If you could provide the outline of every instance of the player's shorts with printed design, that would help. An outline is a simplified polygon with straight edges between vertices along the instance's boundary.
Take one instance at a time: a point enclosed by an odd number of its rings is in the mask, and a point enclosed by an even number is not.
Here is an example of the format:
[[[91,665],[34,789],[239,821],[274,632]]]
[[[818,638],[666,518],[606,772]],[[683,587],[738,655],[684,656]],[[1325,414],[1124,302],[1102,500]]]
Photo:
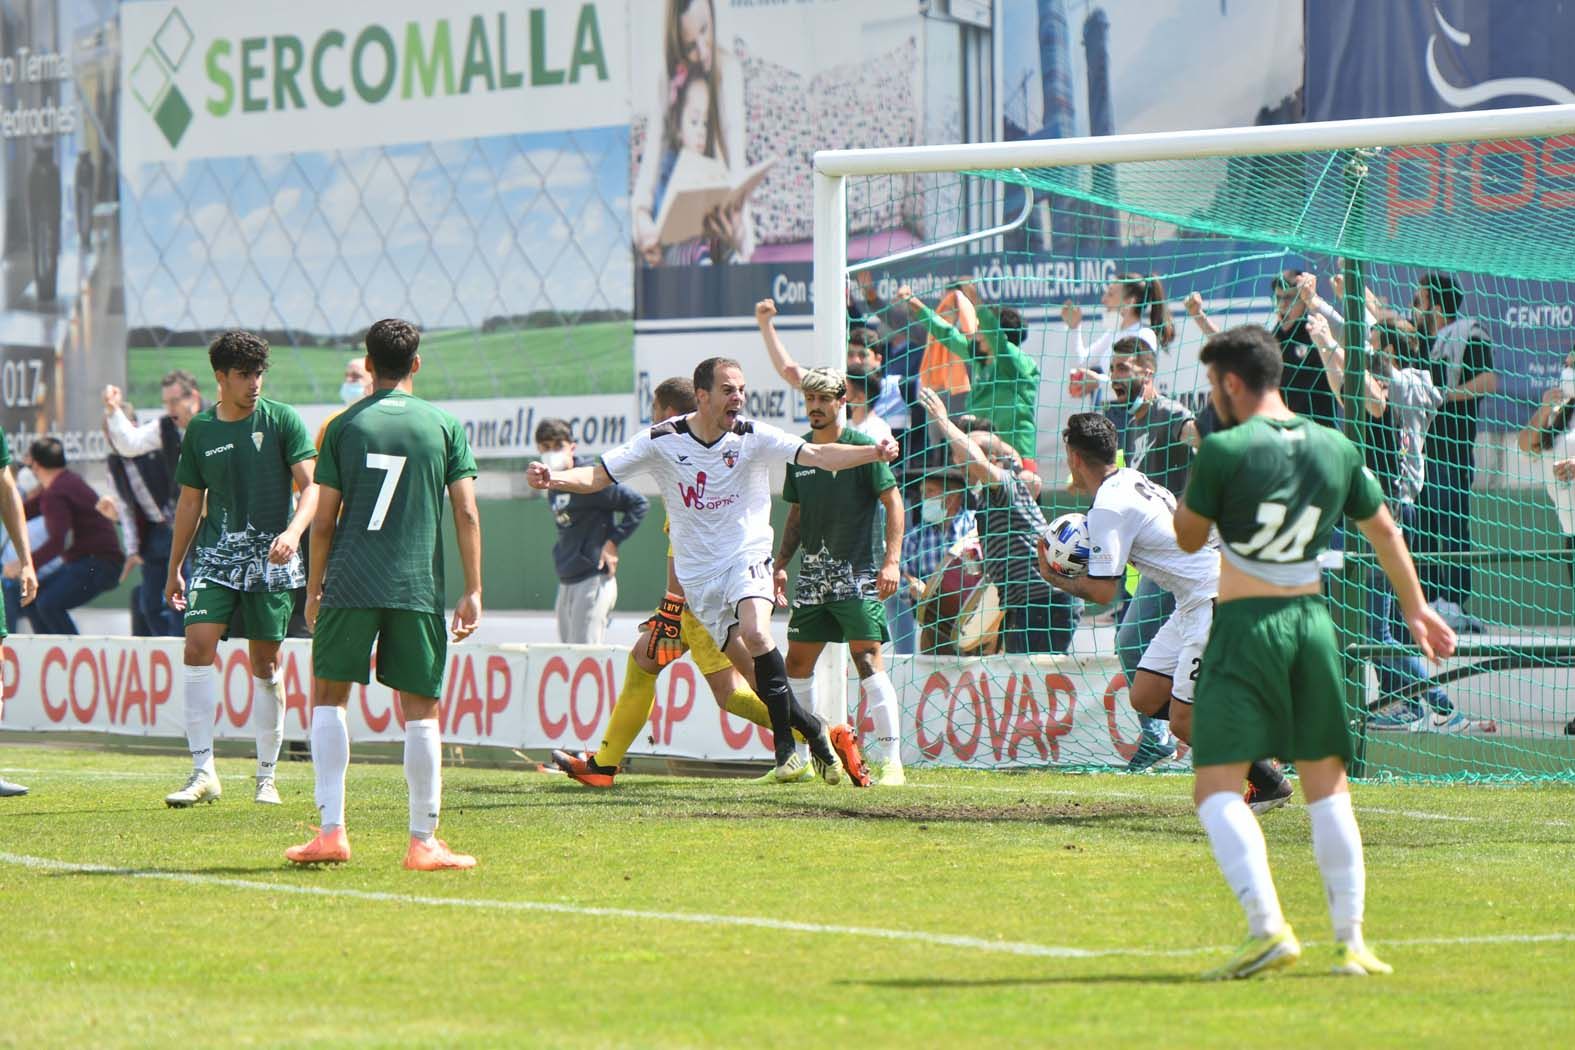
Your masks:
[[[313,634],[312,659],[314,676],[325,680],[368,683],[375,643],[377,680],[385,686],[413,696],[440,698],[448,638],[441,613],[399,609],[322,607]]]
[[[890,640],[883,602],[874,599],[848,598],[810,605],[796,606],[792,611],[787,634],[790,641],[835,643],[864,641],[885,643]]]
[[[732,667],[731,661],[719,648],[714,640],[690,609],[686,605],[681,618],[681,640],[688,650],[692,660],[703,676],[709,676]]]
[[[1214,602],[1204,601],[1184,610],[1178,608],[1165,620],[1140,658],[1138,669],[1169,677],[1172,681],[1171,698],[1184,703],[1192,703],[1204,653],[1209,639],[1214,613]]]
[[[1321,594],[1286,598],[1244,598],[1218,603],[1196,690],[1192,745],[1195,766],[1248,762],[1271,757],[1295,761],[1339,756],[1348,761],[1352,755],[1341,662],[1335,629]]]
[[[245,637],[252,640],[279,641],[285,638],[294,606],[294,592],[289,590],[277,591],[240,591],[209,580],[195,580],[187,588],[187,607],[184,614],[184,624],[213,623],[229,625],[238,607],[243,612]]]
[[[763,558],[753,557],[737,563],[708,580],[692,586],[685,582],[684,588],[687,602],[695,617],[720,648],[725,648],[730,638],[730,633],[739,621],[737,610],[740,603],[751,598],[758,598],[774,604],[773,560],[768,556]]]

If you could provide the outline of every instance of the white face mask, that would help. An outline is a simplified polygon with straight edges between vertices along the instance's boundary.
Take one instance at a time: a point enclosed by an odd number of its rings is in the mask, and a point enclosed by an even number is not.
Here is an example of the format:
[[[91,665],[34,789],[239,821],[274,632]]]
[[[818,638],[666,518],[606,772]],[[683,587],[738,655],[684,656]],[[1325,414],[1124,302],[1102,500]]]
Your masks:
[[[542,461],[550,470],[557,471],[570,469],[573,465],[573,456],[571,451],[561,449],[542,454]]]
[[[1561,376],[1561,388],[1563,393],[1566,398],[1575,398],[1575,367],[1567,367],[1563,369]]]
[[[342,384],[339,394],[342,403],[349,405],[361,400],[365,395],[363,383],[347,380]]]
[[[922,500],[921,507],[921,519],[925,524],[932,525],[942,522],[947,517],[944,497],[927,497]]]
[[[30,467],[22,466],[17,470],[15,479],[17,487],[24,498],[29,495],[39,487],[39,480]]]

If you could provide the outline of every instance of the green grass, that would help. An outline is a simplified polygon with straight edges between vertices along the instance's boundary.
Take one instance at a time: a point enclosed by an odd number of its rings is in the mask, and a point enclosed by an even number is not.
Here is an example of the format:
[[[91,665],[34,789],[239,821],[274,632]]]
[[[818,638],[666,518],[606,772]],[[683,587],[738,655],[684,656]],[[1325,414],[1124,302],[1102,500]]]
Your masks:
[[[516,329],[484,333],[468,330],[433,331],[422,339],[423,369],[417,385],[421,395],[435,400],[527,396],[575,395],[630,392],[634,390],[633,322],[604,322],[554,328]],[[346,360],[358,351],[348,346],[328,348],[294,348],[282,346],[273,349],[274,364],[265,383],[265,395],[289,403],[336,402]],[[128,357],[129,397],[139,408],[159,405],[159,381],[174,368],[188,369],[205,382],[211,374],[206,349],[201,347],[131,348]]]
[[[1568,1039],[1568,989],[1575,978],[1575,793],[1566,788],[1358,787],[1356,800],[1368,845],[1369,936],[1398,974],[1364,981],[1325,976],[1323,942],[1285,976],[1218,987],[1193,978],[1238,940],[1242,922],[1191,812],[1189,779],[919,772],[910,789],[876,792],[631,776],[603,794],[532,772],[450,767],[442,833],[482,861],[475,872],[419,875],[400,870],[407,802],[398,765],[354,765],[348,797],[354,863],[331,870],[290,870],[280,856],[314,820],[309,765],[284,765],[282,810],[251,805],[247,761],[221,759],[228,792],[220,805],[176,813],[159,801],[184,778],[182,759],[15,746],[0,748],[0,771],[32,785],[32,796],[0,802],[4,982],[0,1042],[19,1046],[252,1045],[392,1046],[445,1044],[614,1046],[1118,1045],[1541,1046]],[[436,898],[765,917],[1062,946],[1108,955],[1031,956],[901,939],[331,895],[344,889]],[[1265,820],[1284,907],[1306,941],[1327,942],[1326,920],[1303,811],[1292,807]],[[127,869],[106,874],[19,867],[15,854]],[[132,871],[194,874],[201,883],[130,877]],[[1516,944],[1505,937],[1549,934],[1564,938]],[[330,895],[273,892],[273,887],[320,888]]]

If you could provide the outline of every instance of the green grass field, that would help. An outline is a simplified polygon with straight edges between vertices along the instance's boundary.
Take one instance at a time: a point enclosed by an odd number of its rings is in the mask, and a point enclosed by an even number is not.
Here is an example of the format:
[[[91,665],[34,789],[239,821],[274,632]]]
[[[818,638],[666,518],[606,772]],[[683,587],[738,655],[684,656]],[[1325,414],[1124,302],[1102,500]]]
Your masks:
[[[282,810],[252,805],[248,761],[221,759],[228,794],[216,807],[166,811],[160,798],[184,779],[183,758],[0,746],[0,773],[31,785],[33,795],[0,803],[0,905],[4,912],[1,1044],[18,1046],[281,1045],[805,1046],[1084,1045],[1544,1046],[1567,1043],[1575,960],[1575,791],[1553,788],[1359,786],[1356,799],[1368,846],[1369,938],[1398,973],[1360,981],[1324,975],[1328,930],[1304,813],[1293,807],[1265,818],[1285,911],[1309,945],[1301,966],[1266,980],[1218,986],[1193,979],[1238,940],[1242,923],[1190,809],[1188,778],[918,772],[903,791],[759,787],[739,781],[628,777],[604,794],[534,772],[450,767],[442,834],[481,859],[475,872],[414,875],[400,869],[407,811],[398,765],[353,765],[348,806],[354,862],[332,870],[290,870],[280,851],[305,837],[314,815],[309,765],[281,765]]]
[[[633,322],[605,322],[555,328],[516,329],[482,333],[471,330],[436,331],[423,337],[423,368],[417,389],[431,400],[629,392],[634,389]],[[266,395],[291,404],[336,402],[346,360],[357,351],[347,346],[330,348],[273,348],[274,363],[265,385]],[[159,380],[173,368],[186,368],[204,380],[211,374],[205,347],[136,348],[128,352],[128,395],[138,408],[159,405]]]

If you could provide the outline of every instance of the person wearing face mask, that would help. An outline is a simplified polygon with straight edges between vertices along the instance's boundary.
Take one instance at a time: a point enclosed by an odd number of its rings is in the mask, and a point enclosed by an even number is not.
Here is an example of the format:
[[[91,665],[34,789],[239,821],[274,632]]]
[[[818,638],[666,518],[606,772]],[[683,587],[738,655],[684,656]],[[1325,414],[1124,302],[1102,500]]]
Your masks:
[[[1179,499],[1184,492],[1191,460],[1201,438],[1192,412],[1179,402],[1160,394],[1154,382],[1157,361],[1148,340],[1127,335],[1114,342],[1108,366],[1109,397],[1100,411],[1115,425],[1122,465],[1138,471]],[[1142,656],[1174,608],[1174,598],[1149,578],[1141,577],[1119,612],[1116,651],[1128,681],[1134,681]],[[1141,738],[1127,771],[1140,772],[1172,756],[1177,748],[1166,722],[1140,712]]]
[[[904,534],[901,561],[904,585],[898,592],[899,609],[893,632],[894,651],[900,654],[912,654],[918,651],[917,599],[923,592],[926,583],[940,567],[947,552],[976,532],[974,512],[966,505],[964,472],[954,467],[928,472],[922,480],[922,500],[917,507],[917,521]]]
[[[1518,446],[1522,452],[1535,457],[1537,468],[1556,511],[1566,546],[1571,556],[1566,566],[1571,582],[1575,584],[1575,349],[1565,359],[1559,385],[1546,390],[1537,409],[1518,437]],[[1575,734],[1575,720],[1567,729]]]
[[[1129,338],[1140,339],[1151,352],[1170,347],[1176,335],[1161,278],[1125,272],[1107,286],[1101,301],[1113,323],[1111,329],[1097,337],[1092,345],[1085,345],[1081,328],[1082,309],[1070,299],[1062,305],[1061,315],[1072,337],[1072,351],[1078,363],[1069,375],[1069,393],[1074,397],[1094,396],[1096,404],[1101,401],[1109,376],[1116,343]]]
[[[566,644],[603,644],[617,597],[616,573],[619,547],[638,527],[650,507],[647,499],[620,482],[590,495],[556,491],[546,497],[557,523],[558,537],[552,552],[559,583],[555,607],[560,641]],[[593,458],[576,457],[570,424],[561,419],[544,419],[535,430],[535,441],[543,463],[554,472],[596,462]]]

